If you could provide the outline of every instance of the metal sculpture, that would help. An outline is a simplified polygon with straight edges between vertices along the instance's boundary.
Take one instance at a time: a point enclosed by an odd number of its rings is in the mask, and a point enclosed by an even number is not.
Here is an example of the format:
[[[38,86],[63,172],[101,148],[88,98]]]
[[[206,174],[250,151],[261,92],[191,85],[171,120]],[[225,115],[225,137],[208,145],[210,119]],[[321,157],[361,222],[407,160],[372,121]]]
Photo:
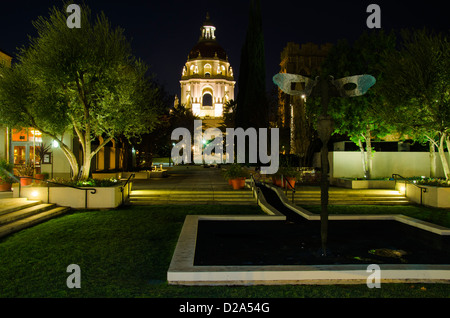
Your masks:
[[[321,227],[322,255],[326,257],[327,253],[326,247],[328,230],[328,196],[329,184],[328,175],[329,171],[328,154],[328,142],[334,129],[334,121],[328,113],[328,105],[331,97],[352,97],[364,95],[376,82],[375,78],[370,75],[358,75],[346,77],[335,80],[332,76],[324,77],[321,76],[313,79],[297,74],[280,73],[273,76],[273,81],[284,93],[294,96],[298,95],[308,97],[317,98],[321,98],[321,104],[322,112],[318,119],[318,131],[319,137],[322,142],[321,155],[321,168],[322,172],[321,179],[321,215],[320,213]]]

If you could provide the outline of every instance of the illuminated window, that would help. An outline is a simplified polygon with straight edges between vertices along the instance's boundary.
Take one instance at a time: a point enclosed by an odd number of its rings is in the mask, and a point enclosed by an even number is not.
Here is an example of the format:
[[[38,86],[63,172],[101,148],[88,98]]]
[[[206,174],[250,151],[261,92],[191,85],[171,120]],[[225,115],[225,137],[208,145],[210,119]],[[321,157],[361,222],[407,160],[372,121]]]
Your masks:
[[[42,134],[40,131],[33,128],[23,128],[20,130],[16,129],[12,129],[12,141],[15,142],[42,142]]]
[[[28,141],[28,135],[26,127],[25,129],[17,130],[19,129],[12,129],[12,141],[15,142],[24,142]]]
[[[14,151],[13,149],[14,155],[14,164],[16,165],[20,165],[25,164],[26,160],[26,147],[24,146],[14,146]]]
[[[210,64],[206,64],[204,67],[204,71],[205,77],[210,77],[211,73],[211,66]]]

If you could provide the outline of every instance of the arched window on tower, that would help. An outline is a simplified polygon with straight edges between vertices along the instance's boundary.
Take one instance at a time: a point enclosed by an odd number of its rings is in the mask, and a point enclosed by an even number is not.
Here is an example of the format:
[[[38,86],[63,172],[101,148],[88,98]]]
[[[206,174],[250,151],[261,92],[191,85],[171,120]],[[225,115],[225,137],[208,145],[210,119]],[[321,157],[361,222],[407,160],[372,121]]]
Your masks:
[[[207,92],[203,95],[202,102],[202,106],[213,106],[213,99],[212,95],[208,92]]]
[[[204,73],[205,77],[210,77],[211,75],[211,69],[212,69],[210,64],[206,64],[204,67]]]

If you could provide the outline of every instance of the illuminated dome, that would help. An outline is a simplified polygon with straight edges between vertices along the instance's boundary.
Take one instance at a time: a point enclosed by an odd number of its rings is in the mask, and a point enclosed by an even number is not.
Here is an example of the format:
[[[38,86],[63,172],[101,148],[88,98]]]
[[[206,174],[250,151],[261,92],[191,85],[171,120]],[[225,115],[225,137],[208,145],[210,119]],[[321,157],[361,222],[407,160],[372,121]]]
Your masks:
[[[198,58],[214,58],[216,57],[222,60],[227,60],[227,56],[225,50],[214,40],[200,40],[194,47],[190,52],[189,55],[189,60],[195,59]]]
[[[222,118],[224,104],[234,99],[234,88],[235,84],[233,70],[228,60],[228,57],[224,49],[217,42],[215,34],[216,28],[210,20],[208,13],[206,19],[201,28],[201,34],[199,40],[189,53],[187,61],[182,70],[182,76],[180,81],[181,89],[181,104],[192,110],[193,114],[203,119],[208,118],[215,119]]]
[[[225,51],[219,44],[216,39],[215,32],[216,28],[210,20],[209,14],[207,14],[206,19],[201,29],[201,35],[198,42],[190,52],[188,59],[190,60],[198,58],[218,58],[222,60],[227,60],[227,56]]]

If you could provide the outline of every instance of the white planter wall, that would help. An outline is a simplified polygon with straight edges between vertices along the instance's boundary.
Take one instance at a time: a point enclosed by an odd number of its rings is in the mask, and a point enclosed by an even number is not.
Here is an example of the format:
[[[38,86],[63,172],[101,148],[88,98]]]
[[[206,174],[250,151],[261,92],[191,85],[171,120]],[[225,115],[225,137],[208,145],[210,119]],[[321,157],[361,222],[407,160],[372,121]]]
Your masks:
[[[80,190],[68,187],[48,187],[27,186],[25,187],[21,187],[20,196],[25,197],[31,200],[40,200],[45,203],[46,203],[49,197],[49,202],[61,206],[65,206],[77,209],[85,209],[86,195],[84,190]],[[106,209],[118,207],[122,202],[122,194],[120,185],[113,187],[94,187],[98,191],[94,194],[91,193],[91,190],[87,191],[87,209]],[[18,184],[15,184],[13,190],[13,197],[19,197],[19,189]],[[128,189],[131,189],[132,183],[129,188],[128,185],[124,188],[123,197],[126,199],[128,195]]]
[[[441,208],[450,208],[450,187],[421,186],[426,188],[426,192],[422,193],[422,204],[426,206]],[[421,189],[411,184],[402,182],[397,182],[396,189],[405,194],[406,190],[406,195],[409,199],[415,203],[420,204],[421,200]]]
[[[428,152],[375,152],[373,159],[373,178],[380,178],[389,177],[393,174],[399,174],[405,177],[422,176],[430,177],[430,157]],[[338,151],[329,152],[330,174],[331,179],[336,178],[363,178],[364,176],[360,152]],[[442,166],[438,154],[436,153],[437,157],[436,162],[436,177],[444,177]],[[316,153],[314,159],[314,167],[320,167],[320,153]],[[448,153],[446,153],[449,161]]]

